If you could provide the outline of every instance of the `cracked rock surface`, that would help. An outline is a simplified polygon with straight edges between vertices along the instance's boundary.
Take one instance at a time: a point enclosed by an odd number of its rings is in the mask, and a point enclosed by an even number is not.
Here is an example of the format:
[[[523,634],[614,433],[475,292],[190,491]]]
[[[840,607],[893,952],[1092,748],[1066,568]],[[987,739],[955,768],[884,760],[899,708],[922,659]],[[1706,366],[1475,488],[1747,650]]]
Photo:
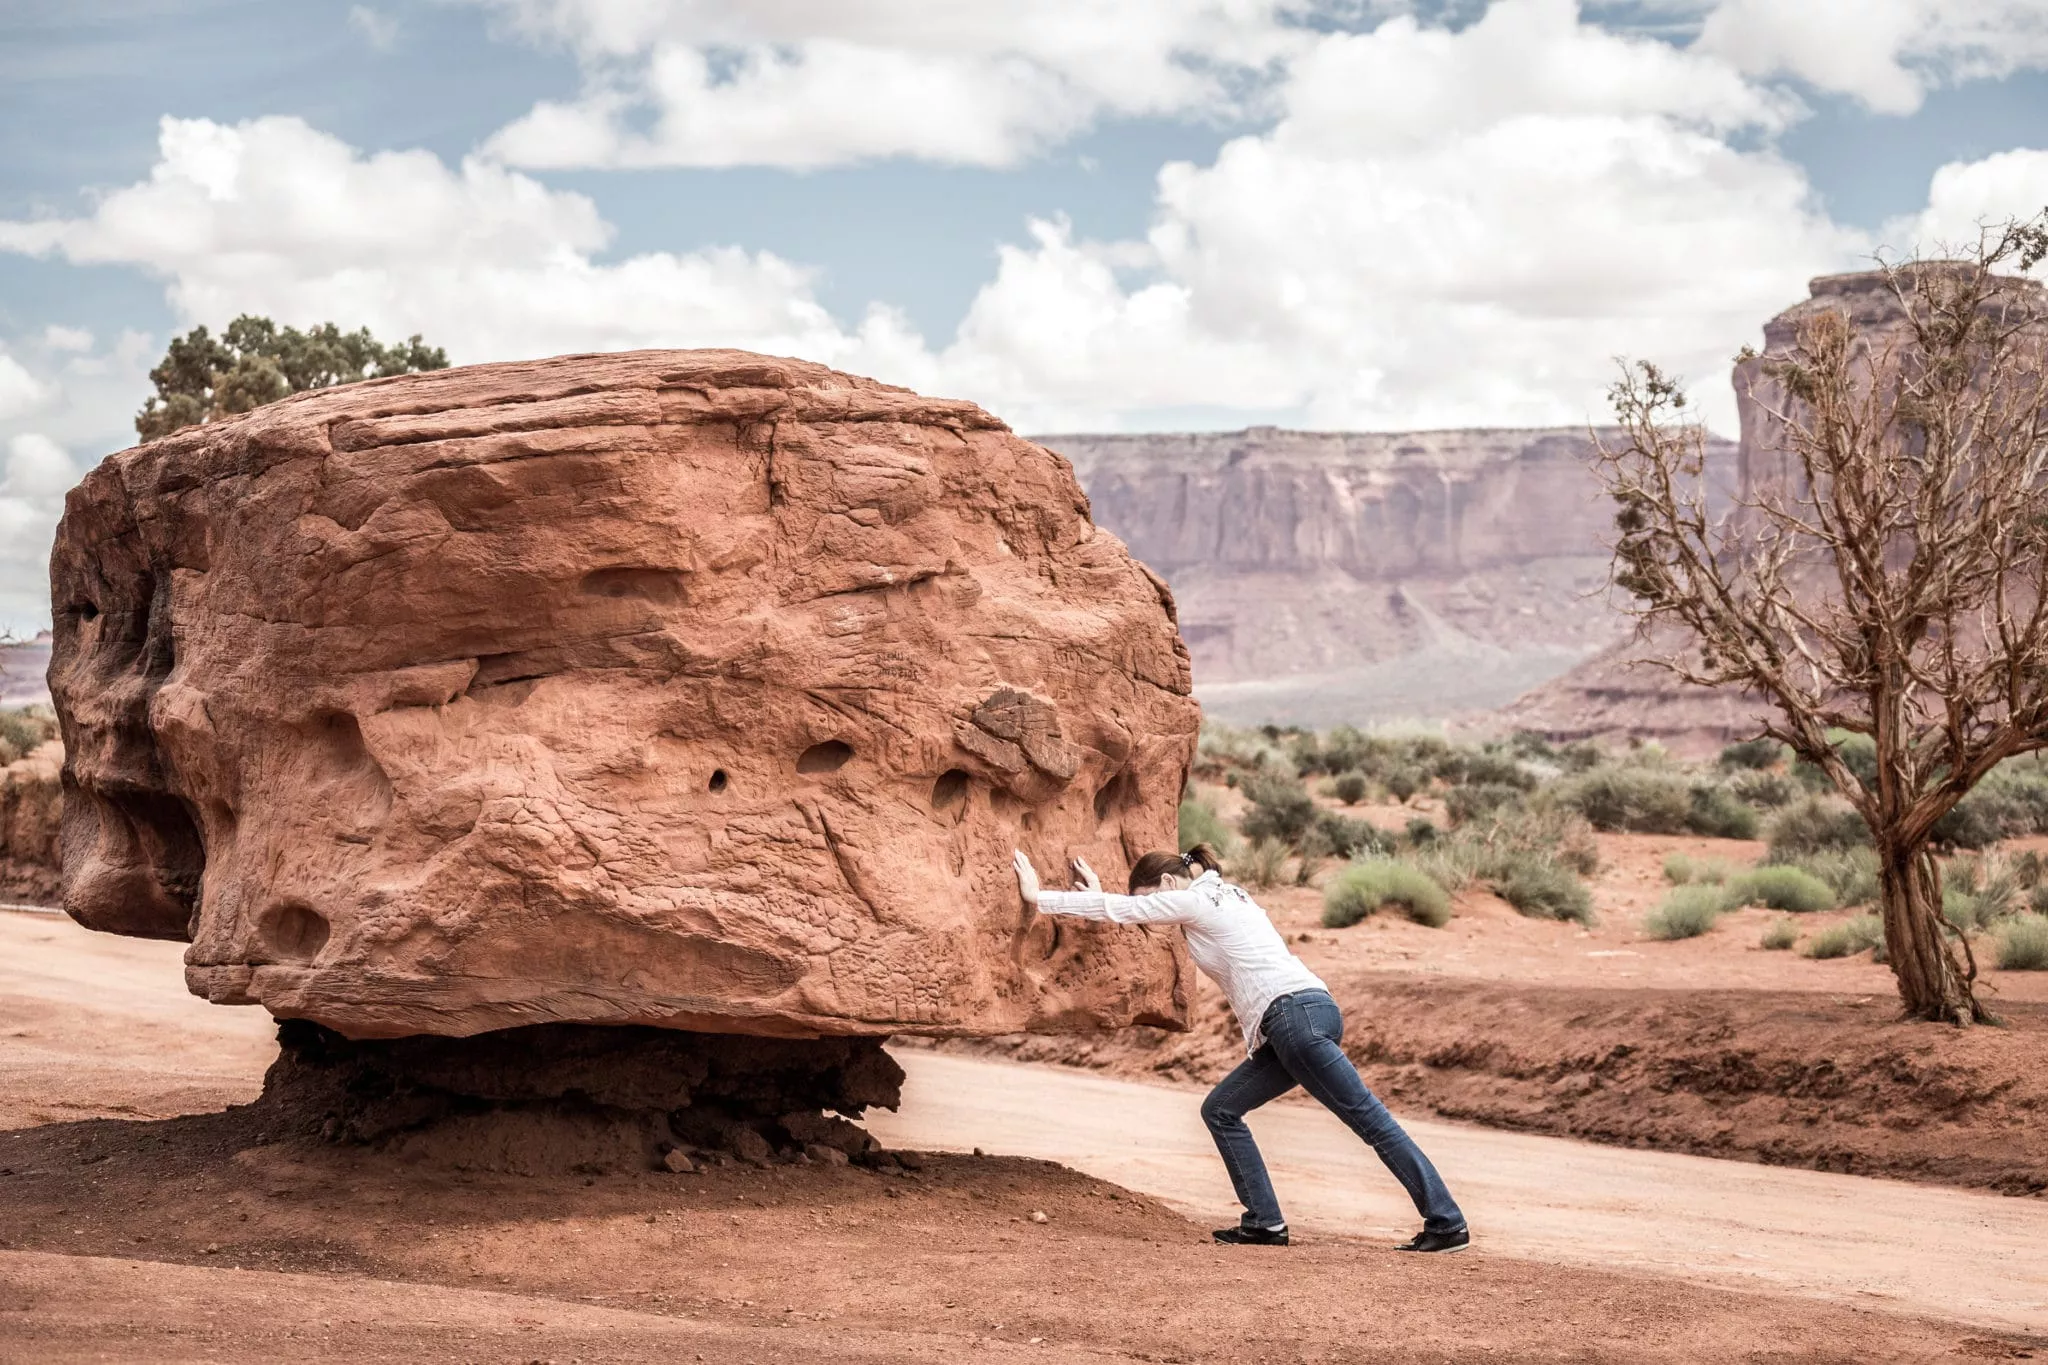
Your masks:
[[[1115,886],[1142,852],[1169,847],[1199,720],[1170,594],[1115,538],[1095,527],[1069,465],[978,410],[810,365],[731,351],[637,352],[470,367],[313,392],[108,457],[70,496],[53,555],[53,695],[64,725],[64,907],[82,924],[112,932],[188,940],[187,983],[199,996],[314,1021],[349,1038],[456,1035],[549,1022],[636,1024],[761,1036],[997,1033],[1186,1023],[1192,976],[1175,932],[1034,918],[1018,904],[1007,853],[1020,846],[1053,875],[1083,855]]]

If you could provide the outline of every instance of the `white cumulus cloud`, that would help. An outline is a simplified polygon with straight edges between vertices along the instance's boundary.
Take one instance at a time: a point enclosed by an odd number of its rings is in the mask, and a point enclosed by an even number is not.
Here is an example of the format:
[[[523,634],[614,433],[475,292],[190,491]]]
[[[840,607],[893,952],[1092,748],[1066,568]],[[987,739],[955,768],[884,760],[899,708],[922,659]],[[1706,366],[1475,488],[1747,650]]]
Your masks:
[[[1884,233],[1888,248],[1898,253],[1925,255],[1967,253],[1978,245],[1981,231],[2009,221],[2030,219],[2048,210],[2048,149],[2018,148],[1973,161],[1948,163],[1933,175],[1927,207],[1918,214],[1886,225]]]
[[[55,390],[32,374],[18,361],[0,352],[0,422],[8,421],[34,412],[46,406],[55,397]]]
[[[1040,413],[1060,425],[1114,423],[1133,407],[1243,403],[1253,394],[1319,425],[1376,427],[1577,422],[1601,415],[1616,355],[1654,356],[1692,380],[1716,420],[1731,425],[1726,358],[1772,314],[1802,296],[1812,273],[1851,267],[1868,244],[1818,211],[1802,172],[1768,147],[1795,109],[1715,58],[1584,24],[1570,0],[1498,0],[1481,20],[1455,32],[1400,17],[1367,34],[1329,34],[1298,62],[1277,93],[1284,114],[1269,132],[1233,139],[1211,165],[1171,164],[1160,175],[1158,218],[1143,247],[1152,271],[1121,288],[1100,258],[1054,234],[1006,256],[945,361],[1011,412]]]
[[[54,528],[61,513],[64,494],[80,476],[65,449],[40,432],[16,434],[8,443],[0,475],[0,628],[26,634],[46,623],[49,615],[47,565]]]
[[[1046,0],[1028,5],[962,4],[949,0],[478,0],[530,37],[567,45],[579,55],[585,88],[571,100],[543,101],[492,139],[489,150],[512,164],[534,167],[768,165],[810,167],[899,156],[956,164],[1007,166],[1078,133],[1104,116],[1208,114],[1233,107],[1243,87],[1308,38],[1287,22],[1290,0]]]
[[[1706,17],[1696,44],[1701,51],[1726,58],[1744,72],[1759,75],[1790,74],[1826,91],[1851,95],[1879,112],[1905,114],[1918,109],[1929,89],[1959,80],[2004,76],[2023,69],[2048,67],[2048,7],[2039,0],[1722,0]]]
[[[729,345],[846,360],[871,344],[885,351],[902,343],[896,318],[879,310],[855,333],[843,329],[813,297],[808,272],[769,253],[723,248],[685,253],[654,252],[600,263],[611,233],[592,201],[475,157],[452,168],[424,150],[365,154],[295,118],[271,117],[234,125],[170,118],[162,120],[158,160],[146,180],[103,195],[87,217],[0,223],[0,247],[80,263],[128,263],[168,278],[167,297],[183,319],[220,325],[245,310],[304,325],[326,320],[395,338],[421,332],[459,362],[645,346]]]

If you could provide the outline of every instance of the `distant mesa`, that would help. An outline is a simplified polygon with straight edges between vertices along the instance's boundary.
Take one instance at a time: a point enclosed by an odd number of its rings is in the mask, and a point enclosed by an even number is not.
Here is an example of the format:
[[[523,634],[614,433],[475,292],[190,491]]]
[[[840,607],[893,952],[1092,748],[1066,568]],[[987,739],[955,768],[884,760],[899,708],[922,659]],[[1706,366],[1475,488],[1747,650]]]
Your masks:
[[[47,704],[49,700],[46,679],[52,640],[51,631],[37,632],[32,639],[0,642],[0,707],[16,707]]]
[[[1046,435],[1037,439],[1071,459],[1100,521],[1173,586],[1205,714],[1232,723],[1288,722],[1321,725],[1441,717],[1499,706],[1624,638],[1628,625],[1605,596],[1612,510],[1588,461],[1591,436],[1585,428],[1452,430],[1398,433],[1308,432],[1256,427],[1241,432],[1126,435]],[[1736,485],[1737,444],[1713,439],[1708,448],[1710,485],[1723,503]]]
[[[1083,855],[1115,881],[1142,852],[1170,845],[1199,719],[1168,589],[1091,521],[1069,467],[980,410],[805,364],[729,350],[568,357],[402,376],[302,394],[110,456],[72,494],[54,549],[54,700],[68,726],[63,904],[83,925],[188,942],[187,982],[195,994],[321,1025],[313,1040],[454,1036],[546,1024],[632,1025],[770,1037],[984,1034],[1186,1023],[1191,981],[1177,936],[1031,920],[1019,907],[1008,854],[1021,846],[1051,868]]]

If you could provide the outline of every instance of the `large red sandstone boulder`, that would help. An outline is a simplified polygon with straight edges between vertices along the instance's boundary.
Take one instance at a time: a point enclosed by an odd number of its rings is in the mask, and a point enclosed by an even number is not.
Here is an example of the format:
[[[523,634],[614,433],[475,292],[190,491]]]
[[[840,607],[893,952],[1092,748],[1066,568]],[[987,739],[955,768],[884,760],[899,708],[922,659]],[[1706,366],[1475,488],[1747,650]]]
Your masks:
[[[1089,516],[1069,465],[966,402],[940,401],[800,362],[708,351],[650,352],[471,367],[310,393],[108,457],[69,497],[51,566],[57,627],[51,682],[65,730],[65,907],[81,924],[118,933],[189,939],[187,984],[217,1003],[254,1003],[358,1037],[453,1035],[548,1021],[632,1023],[761,1035],[972,1034],[1186,1022],[1191,978],[1177,933],[1040,920],[1020,910],[1007,858],[1014,843],[1054,870],[1081,854],[1114,880],[1145,850],[1169,846],[1199,721],[1169,593]]]

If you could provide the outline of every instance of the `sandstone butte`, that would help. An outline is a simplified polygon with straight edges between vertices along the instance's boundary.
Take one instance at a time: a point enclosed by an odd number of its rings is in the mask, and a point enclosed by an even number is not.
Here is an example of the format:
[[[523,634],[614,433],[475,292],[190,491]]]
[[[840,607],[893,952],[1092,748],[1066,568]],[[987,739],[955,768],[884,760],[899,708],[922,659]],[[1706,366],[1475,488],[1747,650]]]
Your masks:
[[[775,1037],[986,1034],[1187,1023],[1191,968],[1174,931],[1048,921],[1021,909],[1007,859],[1014,844],[1051,870],[1083,855],[1114,883],[1141,852],[1170,845],[1199,722],[1170,592],[1091,517],[1070,465],[967,402],[937,400],[814,365],[723,350],[581,356],[470,367],[312,392],[110,456],[70,494],[53,555],[52,694],[65,730],[64,908],[84,926],[188,942],[186,979],[196,995],[317,1023],[349,1037],[455,1036],[536,1023],[632,1024]]]

